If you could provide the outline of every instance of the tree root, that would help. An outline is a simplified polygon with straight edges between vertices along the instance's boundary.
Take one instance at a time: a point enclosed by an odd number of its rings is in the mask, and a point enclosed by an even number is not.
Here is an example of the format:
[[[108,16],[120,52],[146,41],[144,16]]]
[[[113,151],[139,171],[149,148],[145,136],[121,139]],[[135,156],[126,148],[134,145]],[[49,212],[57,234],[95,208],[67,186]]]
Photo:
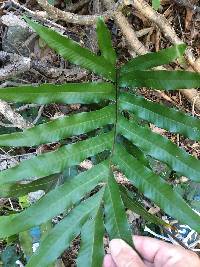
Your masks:
[[[125,38],[127,42],[129,48],[135,52],[140,55],[148,53],[148,51],[143,44],[139,41],[136,33],[131,27],[128,21],[121,11],[115,11],[113,15],[113,16],[115,22],[121,30],[123,35]],[[111,0],[103,0],[103,2],[106,8],[111,10],[115,3]]]

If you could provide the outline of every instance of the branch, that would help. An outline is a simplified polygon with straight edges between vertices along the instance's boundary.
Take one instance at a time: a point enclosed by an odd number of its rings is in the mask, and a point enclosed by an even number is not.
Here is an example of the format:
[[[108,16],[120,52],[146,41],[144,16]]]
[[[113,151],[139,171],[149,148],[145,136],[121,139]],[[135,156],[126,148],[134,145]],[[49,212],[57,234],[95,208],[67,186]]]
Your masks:
[[[61,10],[49,4],[47,0],[36,0],[39,5],[45,10],[52,19],[57,20],[61,20],[66,22],[69,23],[84,25],[94,25],[96,22],[99,16],[103,17],[106,20],[110,18],[113,12],[113,10],[110,10],[100,15],[78,15],[70,12],[64,11]]]
[[[19,55],[0,51],[0,65],[4,66],[0,69],[0,81],[2,81],[8,79],[25,72],[30,70],[33,69],[46,76],[52,79],[58,78],[62,78],[66,81],[70,81],[79,80],[86,76],[87,76],[87,71],[81,70],[79,68],[67,69],[49,66],[46,62],[46,64],[38,60],[31,60],[31,58],[24,57]],[[0,86],[1,89],[4,86]]]
[[[137,35],[133,29],[131,27],[128,21],[121,11],[115,11],[114,13],[114,17],[113,17],[115,22],[121,30],[127,42],[129,48],[135,52],[140,55],[145,54],[149,51],[145,48],[145,47],[138,39]],[[114,5],[114,2],[111,0],[103,0],[103,2],[106,8],[111,10]]]
[[[148,19],[155,23],[161,30],[165,36],[170,42],[174,44],[179,44],[184,42],[177,36],[177,35],[175,31],[171,26],[163,15],[157,12],[148,4],[143,0],[133,0],[132,4],[140,13]],[[200,97],[198,91],[194,89],[184,89],[179,91],[194,105],[200,112]],[[186,58],[190,64],[194,71],[200,72],[200,58],[195,61],[195,57],[190,49],[187,49],[185,54]]]

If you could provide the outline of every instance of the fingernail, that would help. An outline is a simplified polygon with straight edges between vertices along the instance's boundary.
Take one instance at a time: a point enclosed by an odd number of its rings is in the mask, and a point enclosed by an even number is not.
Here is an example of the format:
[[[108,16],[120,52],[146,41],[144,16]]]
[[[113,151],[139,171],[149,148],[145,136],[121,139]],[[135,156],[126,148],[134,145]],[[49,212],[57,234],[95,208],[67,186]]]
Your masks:
[[[112,240],[111,240],[110,244],[110,248],[112,256],[114,256],[114,257],[118,255],[121,251],[123,248],[125,243],[121,240],[119,239],[114,239]]]

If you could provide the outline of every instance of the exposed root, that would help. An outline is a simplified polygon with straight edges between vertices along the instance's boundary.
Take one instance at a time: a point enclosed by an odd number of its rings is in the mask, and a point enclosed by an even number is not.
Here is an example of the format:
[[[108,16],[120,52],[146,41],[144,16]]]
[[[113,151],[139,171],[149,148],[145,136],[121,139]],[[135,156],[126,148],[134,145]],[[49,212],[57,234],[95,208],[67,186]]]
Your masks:
[[[129,49],[133,50],[135,52],[140,55],[148,53],[148,51],[145,47],[139,40],[135,31],[133,30],[125,16],[123,15],[121,11],[115,11],[114,14],[113,19],[114,17],[115,22],[121,30],[123,35],[125,38],[127,42]],[[111,10],[114,5],[114,2],[111,0],[103,0],[103,2],[106,8]]]

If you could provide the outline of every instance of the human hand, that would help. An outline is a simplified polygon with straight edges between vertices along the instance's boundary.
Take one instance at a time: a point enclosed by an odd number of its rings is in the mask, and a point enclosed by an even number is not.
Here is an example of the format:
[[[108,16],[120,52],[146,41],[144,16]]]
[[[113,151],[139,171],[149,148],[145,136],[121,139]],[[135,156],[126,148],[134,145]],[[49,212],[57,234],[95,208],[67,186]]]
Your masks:
[[[153,238],[140,236],[134,236],[133,241],[136,251],[128,245],[121,239],[113,239],[110,243],[110,250],[111,254],[107,254],[104,259],[103,267],[191,267],[200,267],[200,258],[193,252],[178,246],[167,243]]]

